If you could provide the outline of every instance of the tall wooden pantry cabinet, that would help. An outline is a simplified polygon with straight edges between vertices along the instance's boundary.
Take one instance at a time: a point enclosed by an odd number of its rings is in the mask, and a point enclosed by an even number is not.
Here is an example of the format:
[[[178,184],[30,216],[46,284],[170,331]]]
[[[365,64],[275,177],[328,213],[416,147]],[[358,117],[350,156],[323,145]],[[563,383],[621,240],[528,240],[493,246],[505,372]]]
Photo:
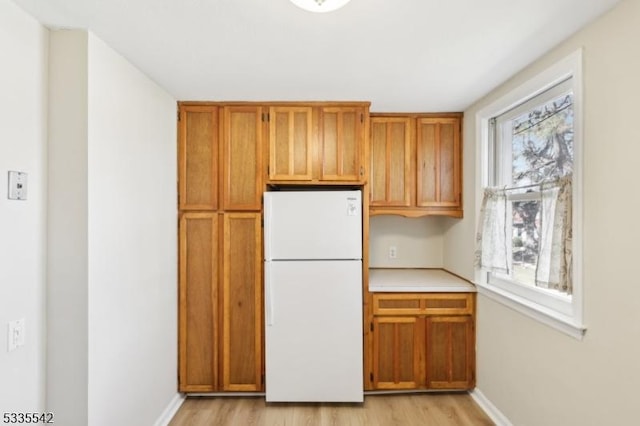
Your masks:
[[[179,388],[182,392],[263,391],[262,314],[262,254],[261,197],[263,189],[262,151],[262,107],[190,103],[179,103]]]

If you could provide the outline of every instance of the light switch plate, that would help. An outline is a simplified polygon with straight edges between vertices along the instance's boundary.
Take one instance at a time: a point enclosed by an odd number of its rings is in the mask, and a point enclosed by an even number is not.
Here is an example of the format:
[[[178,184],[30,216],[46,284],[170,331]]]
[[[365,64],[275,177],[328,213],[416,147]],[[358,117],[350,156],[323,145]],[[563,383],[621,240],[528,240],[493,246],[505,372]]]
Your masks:
[[[23,172],[13,171],[8,171],[8,198],[11,200],[27,200],[27,173]]]
[[[16,348],[25,344],[25,319],[20,319],[18,320],[10,321],[8,324],[8,335],[7,350],[10,352],[16,349]]]

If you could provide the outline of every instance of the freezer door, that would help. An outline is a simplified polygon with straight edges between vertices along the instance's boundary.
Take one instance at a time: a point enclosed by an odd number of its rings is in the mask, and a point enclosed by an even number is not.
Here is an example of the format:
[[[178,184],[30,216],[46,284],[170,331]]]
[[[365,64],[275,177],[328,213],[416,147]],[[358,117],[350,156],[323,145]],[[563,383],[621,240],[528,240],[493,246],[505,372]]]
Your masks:
[[[295,401],[302,402],[363,402],[363,390],[362,265],[360,261],[280,261],[265,263],[265,311],[266,315],[265,328],[266,400],[273,402]]]
[[[362,259],[362,206],[361,191],[284,191],[280,192],[264,192],[265,207],[265,260],[277,259],[281,260],[296,259]]]

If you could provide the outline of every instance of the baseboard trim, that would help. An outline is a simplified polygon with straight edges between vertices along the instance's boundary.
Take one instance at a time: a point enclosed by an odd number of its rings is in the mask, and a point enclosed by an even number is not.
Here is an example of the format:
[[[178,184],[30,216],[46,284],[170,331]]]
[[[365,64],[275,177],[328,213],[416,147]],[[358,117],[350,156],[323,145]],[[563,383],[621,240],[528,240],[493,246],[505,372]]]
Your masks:
[[[172,399],[159,417],[154,424],[154,426],[167,426],[170,422],[181,406],[186,398],[183,394],[177,393]]]
[[[487,398],[477,387],[473,391],[469,392],[470,395],[474,400],[496,424],[496,426],[513,426],[509,419]]]

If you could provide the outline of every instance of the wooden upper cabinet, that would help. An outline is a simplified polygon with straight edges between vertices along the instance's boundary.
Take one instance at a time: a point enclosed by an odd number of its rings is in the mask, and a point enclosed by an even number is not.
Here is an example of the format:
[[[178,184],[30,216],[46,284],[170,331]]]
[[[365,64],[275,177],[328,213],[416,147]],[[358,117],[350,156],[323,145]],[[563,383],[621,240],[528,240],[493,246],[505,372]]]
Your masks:
[[[186,106],[182,105],[179,112],[179,210],[214,210],[218,208],[218,179],[219,135],[218,106]]]
[[[262,155],[263,117],[263,110],[262,106],[249,105],[245,106],[225,106],[223,132],[224,136],[223,145],[223,207],[225,211],[241,210],[257,211],[261,210],[261,199],[263,191]]]
[[[269,112],[269,180],[279,180],[308,181],[312,179],[312,171],[313,147],[312,143],[313,121],[313,111],[311,107],[281,106],[283,107],[270,107]]]
[[[363,154],[365,137],[364,126],[366,112],[365,108],[341,106],[339,107],[322,107],[320,116],[321,126],[320,132],[321,164],[320,180],[327,181],[360,181],[364,180]]]
[[[183,392],[206,392],[218,390],[218,371],[219,331],[217,327],[218,308],[219,244],[218,214],[214,212],[187,212],[181,216],[179,224],[179,237],[180,241],[179,262],[179,390]]]
[[[262,336],[262,258],[261,213],[224,213],[223,273],[222,344],[223,348],[222,371],[222,391],[263,391],[262,375],[263,371]]]
[[[370,187],[370,206],[403,206],[407,207],[411,205],[412,174],[411,159],[412,137],[412,119],[408,117],[371,117],[370,147],[371,176]]]
[[[277,104],[269,106],[268,157],[268,182],[294,184],[327,184],[362,183],[366,180],[364,162],[368,128],[369,102],[344,103],[338,102],[310,102],[306,103]]]
[[[461,187],[461,135],[462,113],[445,113],[439,114],[415,113],[413,114],[373,114],[370,120],[370,157],[371,161],[370,214],[396,214],[411,217],[430,215],[446,215],[454,217],[462,217]]]
[[[417,122],[417,205],[421,207],[461,207],[460,135],[460,120],[455,118],[419,118]]]

